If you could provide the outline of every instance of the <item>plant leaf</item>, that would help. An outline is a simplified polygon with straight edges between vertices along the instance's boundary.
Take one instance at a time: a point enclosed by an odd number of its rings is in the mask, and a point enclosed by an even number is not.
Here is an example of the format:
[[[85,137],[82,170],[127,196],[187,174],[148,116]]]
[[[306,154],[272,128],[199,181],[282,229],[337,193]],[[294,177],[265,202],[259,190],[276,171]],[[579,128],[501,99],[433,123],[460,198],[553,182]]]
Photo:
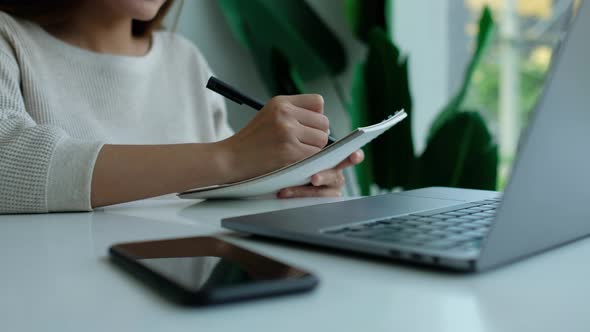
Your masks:
[[[350,116],[352,128],[356,128],[368,125],[369,124],[367,102],[366,97],[365,76],[364,65],[358,63],[354,70],[351,93],[352,99],[348,109]],[[370,143],[363,148],[365,155],[365,160],[354,168],[357,176],[357,181],[362,195],[366,196],[371,194],[371,186],[374,182],[373,171],[373,155],[371,145]]]
[[[405,187],[410,179],[415,160],[414,148],[412,134],[412,102],[409,89],[408,72],[408,60],[401,57],[399,49],[393,44],[385,32],[378,28],[374,28],[369,35],[369,51],[365,67],[365,82],[368,119],[369,123],[378,123],[402,108],[407,112],[408,118],[391,130],[386,132],[372,142],[372,148],[379,153],[374,153],[373,172],[376,184],[380,187],[386,189],[392,189],[396,187]]]
[[[468,111],[461,111],[453,114],[434,134],[420,159],[421,171],[421,180],[415,187],[438,186],[444,186],[491,190],[495,189],[497,178],[498,148],[487,128],[485,121],[478,112]]]
[[[334,75],[341,73],[346,67],[346,53],[340,41],[309,5],[304,0],[218,0],[219,5],[234,35],[241,43],[249,48],[253,55],[265,82],[274,95],[279,90],[288,88],[275,81],[278,76],[273,74],[277,61],[277,53],[282,64],[287,63],[289,72],[294,73],[302,80],[311,80],[327,74]]]
[[[345,5],[347,19],[352,29],[355,36],[362,41],[368,42],[370,32],[374,28],[380,28],[384,31],[389,31],[390,17],[388,15],[392,0],[346,0]]]
[[[429,138],[446,122],[448,118],[452,117],[454,113],[461,109],[464,100],[472,81],[473,76],[493,38],[496,29],[491,10],[486,6],[482,12],[479,22],[479,29],[477,37],[477,41],[475,50],[464,74],[463,82],[458,92],[443,109],[436,118],[433,123],[429,132]]]
[[[286,57],[278,49],[273,49],[271,52],[271,65],[272,73],[274,76],[274,80],[277,84],[276,90],[276,94],[281,95],[292,95],[301,94],[305,92],[304,84],[298,72],[288,61]]]

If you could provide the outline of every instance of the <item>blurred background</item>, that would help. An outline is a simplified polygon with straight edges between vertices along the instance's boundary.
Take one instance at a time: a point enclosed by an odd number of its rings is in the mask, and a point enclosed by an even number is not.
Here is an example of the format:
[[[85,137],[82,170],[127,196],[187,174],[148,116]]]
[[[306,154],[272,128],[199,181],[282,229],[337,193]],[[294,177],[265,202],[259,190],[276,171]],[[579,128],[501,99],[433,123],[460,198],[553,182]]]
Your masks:
[[[255,45],[274,42],[263,25],[248,24],[249,20],[268,20],[268,26],[275,24],[290,24],[294,30],[301,29],[303,38],[307,37],[305,29],[314,28],[314,22],[308,22],[309,12],[283,20],[280,6],[268,9],[272,17],[259,10],[250,12],[238,6],[276,6],[272,2],[311,9],[331,32],[330,38],[343,47],[333,60],[324,49],[323,58],[328,70],[304,77],[305,91],[323,94],[326,102],[326,113],[330,118],[334,135],[340,137],[373,118],[357,114],[375,112],[376,105],[367,100],[381,99],[369,88],[376,85],[370,81],[392,83],[382,93],[389,112],[399,105],[412,111],[406,137],[398,133],[373,146],[364,170],[348,174],[354,185],[348,188],[350,194],[370,194],[383,191],[433,185],[446,185],[500,190],[504,188],[517,148],[519,136],[525,126],[542,90],[554,51],[572,15],[576,0],[405,0],[382,1],[324,0],[251,0],[199,0],[183,2],[177,31],[195,43],[204,55],[218,77],[261,99],[267,99],[277,92],[264,76],[265,65],[260,63]],[[369,77],[372,54],[391,57],[390,62],[401,66],[380,78]],[[236,131],[245,125],[254,114],[251,110],[228,102],[230,123]],[[363,26],[377,27],[384,31],[388,43],[378,45],[361,33]],[[365,98],[356,98],[355,77],[365,77]],[[252,37],[244,43],[240,38],[240,27]],[[459,113],[476,114],[463,120],[457,119]],[[392,178],[381,179],[376,174],[393,173]],[[481,135],[475,135],[465,127],[481,130]],[[448,111],[455,117],[442,118],[441,114]],[[333,63],[343,63],[342,67],[330,70]],[[364,65],[366,74],[359,76],[358,69]],[[407,95],[394,92],[403,90],[407,80]],[[288,66],[290,74],[302,66]],[[483,172],[486,181],[475,180]],[[464,143],[479,144],[464,149]],[[445,150],[450,146],[461,146],[455,150]],[[480,45],[481,57],[476,57]],[[388,114],[376,112],[376,117]],[[410,146],[400,151],[398,146]]]

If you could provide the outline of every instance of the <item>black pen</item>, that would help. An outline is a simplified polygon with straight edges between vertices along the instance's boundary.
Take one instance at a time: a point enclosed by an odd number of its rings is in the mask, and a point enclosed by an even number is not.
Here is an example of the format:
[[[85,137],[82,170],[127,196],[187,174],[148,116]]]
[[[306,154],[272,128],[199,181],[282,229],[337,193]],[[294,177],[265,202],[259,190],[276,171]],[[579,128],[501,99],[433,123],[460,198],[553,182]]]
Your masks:
[[[247,96],[240,92],[236,89],[228,84],[220,80],[213,76],[211,76],[207,83],[206,87],[211,90],[231,100],[240,105],[244,104],[258,111],[260,111],[264,106],[264,104],[257,100],[253,98]],[[328,136],[328,145],[333,144],[336,140],[333,136]]]

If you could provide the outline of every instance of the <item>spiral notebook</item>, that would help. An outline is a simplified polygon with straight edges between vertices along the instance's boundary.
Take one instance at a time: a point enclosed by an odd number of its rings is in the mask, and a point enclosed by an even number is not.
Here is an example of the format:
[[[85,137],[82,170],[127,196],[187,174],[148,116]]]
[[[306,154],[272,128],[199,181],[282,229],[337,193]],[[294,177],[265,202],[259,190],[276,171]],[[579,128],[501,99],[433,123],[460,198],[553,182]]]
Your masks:
[[[178,194],[179,198],[188,199],[236,199],[273,194],[284,188],[308,184],[314,174],[327,169],[333,168],[350,155],[404,119],[407,115],[402,109],[380,123],[365,127],[358,128],[339,140],[327,146],[319,152],[307,158],[263,175],[238,182],[227,184],[210,186],[194,189]]]

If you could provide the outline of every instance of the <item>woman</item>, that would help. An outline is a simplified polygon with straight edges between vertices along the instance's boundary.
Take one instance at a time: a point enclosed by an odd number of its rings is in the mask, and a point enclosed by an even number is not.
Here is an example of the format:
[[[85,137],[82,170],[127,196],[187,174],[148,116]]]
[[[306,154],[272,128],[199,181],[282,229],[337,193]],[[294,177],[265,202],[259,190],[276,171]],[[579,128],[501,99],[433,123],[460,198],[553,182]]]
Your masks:
[[[24,0],[14,1],[0,0],[0,138],[0,213],[33,213],[57,211],[87,211],[96,207],[183,191],[192,188],[242,180],[273,170],[318,152],[327,142],[328,120],[323,114],[323,99],[317,95],[282,96],[273,98],[247,126],[234,135],[228,125],[223,98],[203,89],[211,72],[198,50],[183,38],[164,32],[156,32],[172,2],[164,0],[73,0],[46,1]],[[277,194],[280,198],[310,196],[335,196],[340,194],[343,184],[342,169],[362,161],[363,155],[359,150],[335,168],[315,175],[310,186],[283,189]]]

